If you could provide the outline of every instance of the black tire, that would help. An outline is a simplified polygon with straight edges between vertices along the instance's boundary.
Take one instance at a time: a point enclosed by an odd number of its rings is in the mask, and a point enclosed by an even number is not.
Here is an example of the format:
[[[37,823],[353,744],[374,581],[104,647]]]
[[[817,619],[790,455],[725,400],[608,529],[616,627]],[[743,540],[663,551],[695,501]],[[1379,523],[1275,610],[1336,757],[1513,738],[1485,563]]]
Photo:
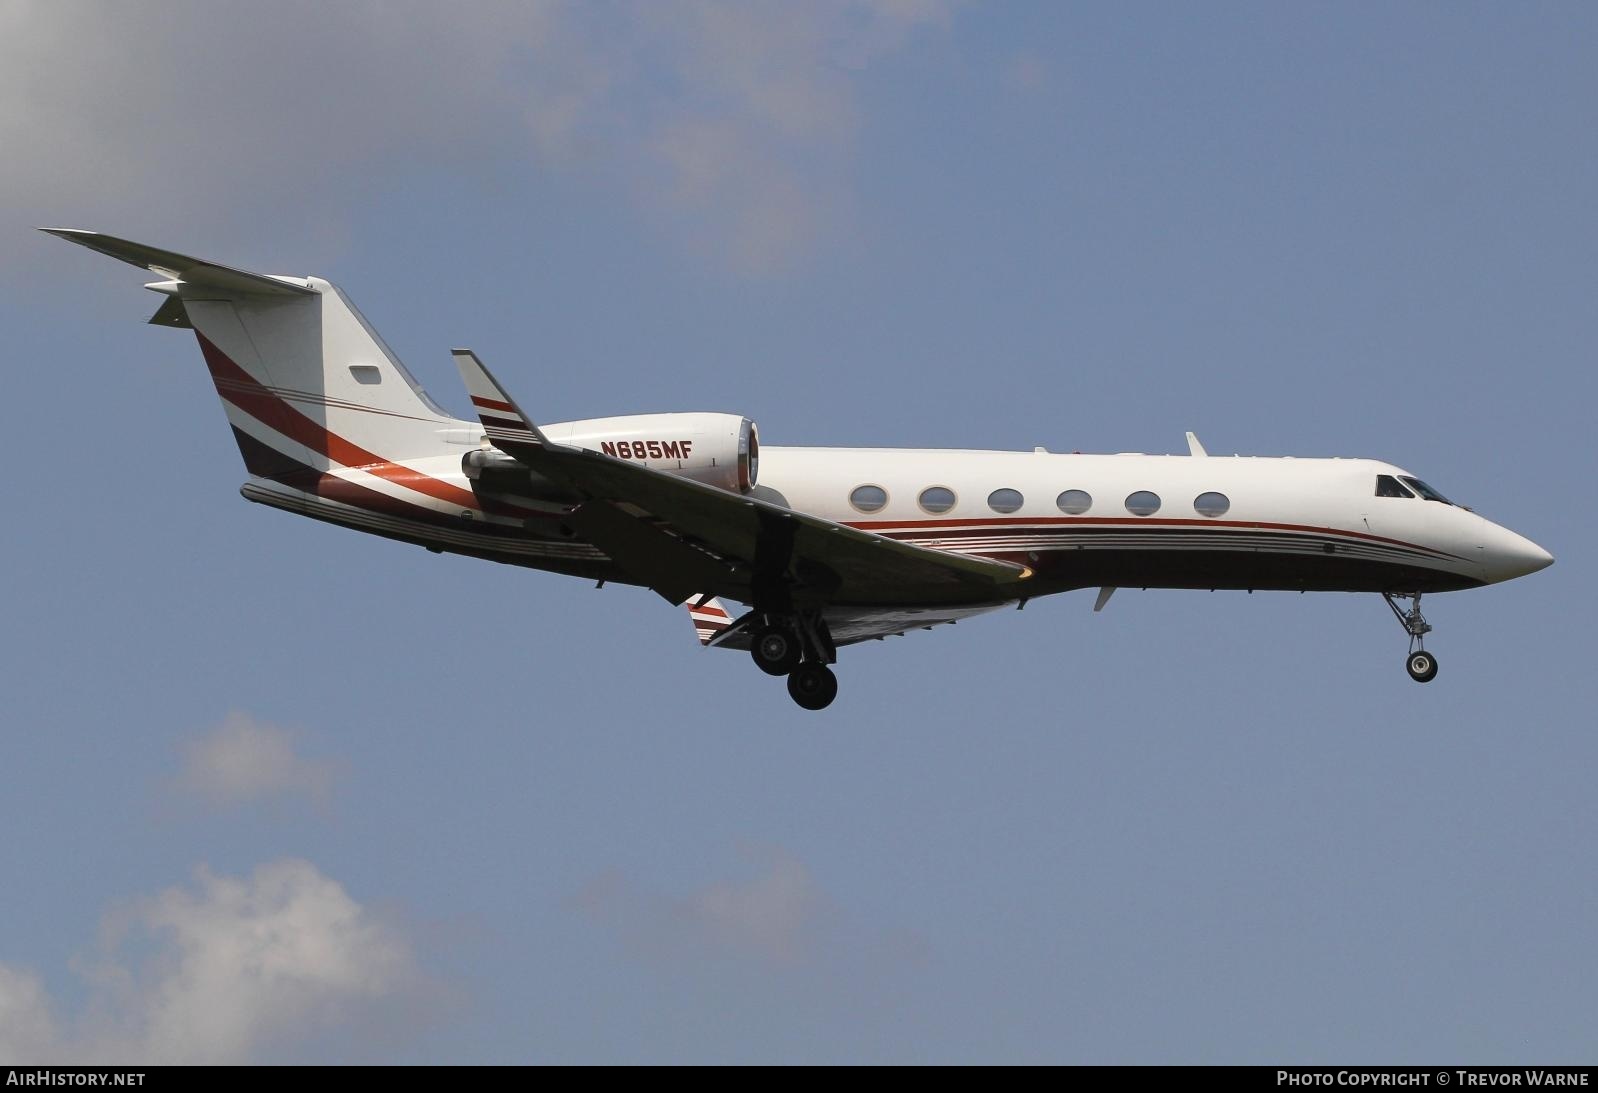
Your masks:
[[[1438,671],[1438,662],[1434,655],[1423,650],[1410,653],[1406,663],[1407,671],[1416,682],[1426,683],[1434,679]]]
[[[795,669],[788,677],[788,691],[795,702],[804,709],[816,711],[826,708],[836,697],[838,686],[836,675],[824,665],[808,664]]]
[[[786,628],[773,626],[763,628],[754,635],[750,654],[758,667],[767,674],[775,676],[788,675],[798,667],[802,659],[802,649],[796,634]]]

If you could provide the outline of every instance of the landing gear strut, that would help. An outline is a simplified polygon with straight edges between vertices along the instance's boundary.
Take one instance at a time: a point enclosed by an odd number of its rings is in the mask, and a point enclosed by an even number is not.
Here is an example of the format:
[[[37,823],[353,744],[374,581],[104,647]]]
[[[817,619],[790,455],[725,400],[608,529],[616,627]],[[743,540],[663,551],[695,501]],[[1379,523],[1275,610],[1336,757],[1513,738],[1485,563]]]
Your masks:
[[[1407,671],[1416,682],[1429,683],[1438,673],[1438,662],[1435,656],[1424,649],[1424,636],[1433,629],[1420,610],[1421,593],[1416,592],[1406,596],[1383,593],[1384,599],[1410,638],[1410,648],[1406,662]],[[1401,610],[1396,602],[1397,599],[1409,599],[1411,604],[1408,610]]]
[[[831,704],[837,694],[838,682],[828,665],[836,660],[836,652],[824,619],[817,613],[788,615],[766,615],[752,631],[751,655],[756,665],[768,675],[786,675],[789,694],[798,705],[807,710],[820,710]]]

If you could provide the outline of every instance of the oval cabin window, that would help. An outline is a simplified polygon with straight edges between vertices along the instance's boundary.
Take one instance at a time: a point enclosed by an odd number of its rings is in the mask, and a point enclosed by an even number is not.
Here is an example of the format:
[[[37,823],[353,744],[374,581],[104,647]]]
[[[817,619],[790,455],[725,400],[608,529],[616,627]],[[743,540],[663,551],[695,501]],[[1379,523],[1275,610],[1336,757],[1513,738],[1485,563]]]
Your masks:
[[[998,513],[1006,514],[1018,511],[1024,504],[1024,497],[1019,491],[1008,488],[1002,488],[992,492],[987,498],[990,509]]]
[[[1201,494],[1194,500],[1194,508],[1200,514],[1207,517],[1218,517],[1223,515],[1229,510],[1230,504],[1229,500],[1224,494],[1212,491]]]
[[[1151,491],[1137,491],[1128,496],[1125,501],[1126,510],[1135,516],[1150,516],[1159,510],[1161,503],[1160,498]]]
[[[947,487],[933,486],[922,491],[918,499],[921,507],[929,513],[936,514],[946,513],[953,508],[956,502],[956,494]]]
[[[886,491],[878,485],[862,485],[854,489],[850,495],[850,503],[857,510],[864,513],[876,513],[885,507],[888,499]]]
[[[1087,492],[1079,489],[1070,489],[1059,494],[1057,498],[1057,507],[1063,512],[1069,515],[1079,515],[1087,511],[1092,506],[1092,498]]]

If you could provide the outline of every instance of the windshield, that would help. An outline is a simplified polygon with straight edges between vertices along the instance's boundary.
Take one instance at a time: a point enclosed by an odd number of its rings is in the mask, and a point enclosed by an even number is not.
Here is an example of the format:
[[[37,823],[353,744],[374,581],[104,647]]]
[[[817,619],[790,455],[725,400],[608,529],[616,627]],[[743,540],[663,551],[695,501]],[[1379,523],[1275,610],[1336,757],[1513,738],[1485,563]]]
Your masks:
[[[1408,476],[1402,476],[1402,481],[1412,488],[1426,500],[1439,502],[1445,504],[1453,504],[1445,496],[1424,482],[1416,478]]]
[[[1399,483],[1397,479],[1390,475],[1378,475],[1376,486],[1375,495],[1379,497],[1408,498],[1413,498],[1414,494]]]

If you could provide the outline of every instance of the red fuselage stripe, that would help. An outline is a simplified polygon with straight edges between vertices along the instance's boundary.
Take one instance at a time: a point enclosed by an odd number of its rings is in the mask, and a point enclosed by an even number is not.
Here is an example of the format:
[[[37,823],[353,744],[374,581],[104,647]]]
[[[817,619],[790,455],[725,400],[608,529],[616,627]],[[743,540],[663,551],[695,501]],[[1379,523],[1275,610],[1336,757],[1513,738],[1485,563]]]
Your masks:
[[[475,494],[421,472],[392,462],[339,436],[277,397],[230,359],[196,329],[196,335],[209,369],[222,397],[267,426],[338,463],[359,469],[425,495],[467,508],[477,509],[481,507]]]
[[[1402,540],[1348,530],[1318,526],[1257,521],[1231,521],[1215,519],[1169,519],[1098,517],[1063,517],[1046,517],[981,518],[954,520],[880,521],[850,522],[848,526],[900,538],[917,533],[948,533],[983,528],[1001,528],[1037,526],[1061,527],[1080,526],[1118,526],[1134,530],[1140,527],[1221,527],[1251,530],[1268,530],[1333,535],[1393,545],[1459,560],[1456,555]],[[907,534],[892,535],[888,529]]]

